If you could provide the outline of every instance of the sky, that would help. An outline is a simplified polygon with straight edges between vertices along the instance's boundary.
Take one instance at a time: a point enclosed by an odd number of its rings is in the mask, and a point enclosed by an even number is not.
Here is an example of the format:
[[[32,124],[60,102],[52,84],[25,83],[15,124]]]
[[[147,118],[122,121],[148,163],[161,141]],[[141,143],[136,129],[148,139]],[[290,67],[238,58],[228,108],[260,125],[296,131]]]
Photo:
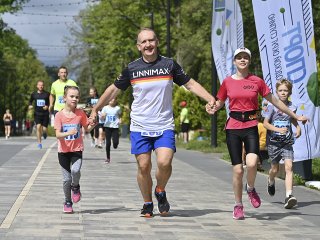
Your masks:
[[[39,59],[47,66],[60,66],[63,61],[63,59],[68,53],[67,48],[60,49],[41,50],[41,48],[49,48],[45,46],[35,46],[32,44],[51,45],[66,45],[62,41],[64,36],[72,37],[65,23],[46,25],[14,25],[11,23],[38,23],[61,22],[73,22],[73,17],[31,15],[21,14],[22,12],[29,13],[63,15],[77,15],[81,9],[84,9],[88,3],[82,0],[31,0],[23,5],[25,5],[23,10],[14,14],[6,13],[1,15],[5,23],[8,23],[11,28],[15,29],[17,34],[23,38],[28,40],[30,45],[33,49],[37,49]],[[36,7],[40,5],[75,3],[82,2],[79,4],[65,5],[59,6],[52,6]],[[26,7],[34,5],[35,7]]]

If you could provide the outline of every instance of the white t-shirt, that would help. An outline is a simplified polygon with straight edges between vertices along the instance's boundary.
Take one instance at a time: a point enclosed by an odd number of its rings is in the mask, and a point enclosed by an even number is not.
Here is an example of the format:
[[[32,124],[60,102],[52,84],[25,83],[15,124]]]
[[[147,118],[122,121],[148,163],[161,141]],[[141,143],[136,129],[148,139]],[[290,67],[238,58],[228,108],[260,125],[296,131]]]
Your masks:
[[[173,114],[172,98],[173,82],[180,86],[186,84],[191,79],[181,67],[180,65],[170,58],[166,58],[159,55],[156,61],[148,63],[141,58],[129,64],[128,67],[123,70],[121,74],[114,83],[116,87],[122,90],[126,90],[132,84],[134,100],[132,104],[131,121],[130,131],[138,132],[149,132],[169,130],[173,130],[175,129]]]
[[[105,116],[104,123],[104,127],[115,128],[119,128],[119,122],[121,111],[121,110],[119,106],[115,106],[114,108],[107,105],[102,109],[101,114],[106,113],[107,113],[107,116]]]

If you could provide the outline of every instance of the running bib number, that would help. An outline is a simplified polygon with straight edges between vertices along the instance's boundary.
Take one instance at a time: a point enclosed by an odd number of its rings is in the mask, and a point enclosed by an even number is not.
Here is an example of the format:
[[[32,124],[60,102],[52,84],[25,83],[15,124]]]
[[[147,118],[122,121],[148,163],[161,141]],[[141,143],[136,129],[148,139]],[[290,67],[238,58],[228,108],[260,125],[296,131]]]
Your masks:
[[[109,122],[115,122],[116,120],[116,116],[114,115],[107,115],[105,119],[107,119],[104,121]]]
[[[65,104],[65,101],[63,100],[63,96],[59,96],[58,98],[59,104]]]
[[[99,99],[91,99],[91,104],[93,105],[97,104]]]
[[[37,99],[37,106],[39,107],[41,107],[45,106],[45,100],[41,99]]]
[[[289,135],[290,123],[290,121],[274,121],[273,125],[275,126],[273,127],[281,128],[285,128],[285,126],[288,130],[286,134],[283,134],[279,132],[274,132],[275,135],[279,135],[283,136],[285,135]]]
[[[80,123],[76,124],[62,124],[62,132],[67,132],[74,128],[77,129],[77,133],[74,135],[67,136],[67,137],[63,139],[66,140],[75,140],[80,138]]]
[[[158,137],[162,135],[163,135],[163,131],[158,131],[160,132],[141,132],[141,136],[148,137]]]

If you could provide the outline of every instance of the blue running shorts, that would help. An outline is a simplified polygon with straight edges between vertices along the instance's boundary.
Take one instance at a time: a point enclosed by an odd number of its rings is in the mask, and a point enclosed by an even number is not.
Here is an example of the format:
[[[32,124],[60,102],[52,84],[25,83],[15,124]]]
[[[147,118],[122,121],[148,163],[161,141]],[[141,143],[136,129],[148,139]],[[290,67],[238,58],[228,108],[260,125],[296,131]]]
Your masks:
[[[139,154],[148,152],[152,150],[154,150],[160,147],[166,147],[172,149],[176,152],[175,143],[175,139],[174,130],[165,130],[161,136],[154,137],[148,136],[141,136],[143,135],[147,135],[149,134],[144,134],[140,132],[131,132],[130,135],[132,147],[131,150],[131,154]]]

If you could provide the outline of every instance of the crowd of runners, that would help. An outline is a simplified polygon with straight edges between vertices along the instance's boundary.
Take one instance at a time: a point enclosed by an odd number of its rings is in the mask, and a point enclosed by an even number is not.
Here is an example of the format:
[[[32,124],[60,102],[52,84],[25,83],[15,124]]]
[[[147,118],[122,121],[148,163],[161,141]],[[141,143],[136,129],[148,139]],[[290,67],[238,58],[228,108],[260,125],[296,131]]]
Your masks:
[[[138,32],[136,46],[143,56],[130,64],[126,67],[112,85],[99,97],[95,87],[90,87],[90,96],[85,103],[93,107],[89,117],[83,111],[76,108],[81,98],[81,93],[79,88],[73,80],[67,78],[68,72],[65,67],[60,67],[58,74],[60,78],[52,84],[50,93],[44,90],[44,81],[37,82],[37,90],[30,96],[29,109],[34,108],[34,116],[37,130],[38,148],[42,149],[41,134],[41,128],[45,140],[49,119],[49,112],[54,109],[54,127],[58,143],[58,158],[61,168],[63,179],[63,189],[65,197],[63,211],[67,213],[73,213],[73,204],[81,200],[80,184],[83,144],[82,134],[83,130],[91,133],[92,140],[91,147],[102,148],[105,142],[106,154],[105,163],[110,163],[110,152],[111,144],[115,150],[119,143],[119,128],[122,123],[122,115],[121,110],[117,103],[117,96],[121,90],[125,91],[128,87],[132,86],[134,99],[131,108],[124,106],[125,110],[130,112],[131,121],[130,126],[131,153],[135,155],[138,170],[137,179],[143,200],[142,208],[140,213],[140,217],[153,217],[154,208],[153,193],[157,201],[157,209],[160,214],[167,214],[170,210],[170,205],[167,197],[166,186],[172,172],[172,160],[176,150],[175,143],[175,128],[173,114],[172,97],[173,83],[183,86],[191,92],[207,102],[205,108],[208,114],[214,114],[224,106],[225,100],[229,98],[230,117],[226,121],[225,128],[227,144],[233,167],[233,185],[235,201],[233,212],[233,219],[244,219],[244,211],[242,202],[243,184],[242,180],[244,172],[242,158],[244,146],[246,154],[246,178],[245,189],[252,206],[257,208],[262,204],[255,187],[259,149],[258,121],[256,112],[259,108],[258,93],[269,103],[264,110],[264,126],[268,130],[267,137],[268,151],[272,167],[270,171],[267,185],[267,191],[272,197],[275,193],[275,176],[279,168],[279,162],[282,158],[285,162],[286,178],[285,183],[286,187],[285,208],[291,208],[298,203],[292,192],[293,176],[292,170],[294,138],[298,138],[302,134],[298,122],[304,124],[309,120],[306,116],[296,116],[297,105],[288,100],[292,90],[292,83],[288,80],[282,79],[277,83],[276,92],[279,98],[275,97],[262,79],[249,73],[249,66],[251,62],[251,52],[245,47],[237,49],[234,54],[234,63],[237,69],[235,74],[224,79],[216,99],[184,71],[179,64],[172,59],[164,57],[158,54],[159,41],[154,30],[145,28]],[[152,151],[155,151],[157,160],[156,181],[154,189],[151,174],[152,167],[151,160]],[[10,121],[12,117],[8,109],[3,118],[5,125],[6,137],[10,137]],[[298,129],[293,133],[291,123]],[[181,118],[181,126],[185,123],[185,118]],[[186,102],[180,105],[185,107]]]

